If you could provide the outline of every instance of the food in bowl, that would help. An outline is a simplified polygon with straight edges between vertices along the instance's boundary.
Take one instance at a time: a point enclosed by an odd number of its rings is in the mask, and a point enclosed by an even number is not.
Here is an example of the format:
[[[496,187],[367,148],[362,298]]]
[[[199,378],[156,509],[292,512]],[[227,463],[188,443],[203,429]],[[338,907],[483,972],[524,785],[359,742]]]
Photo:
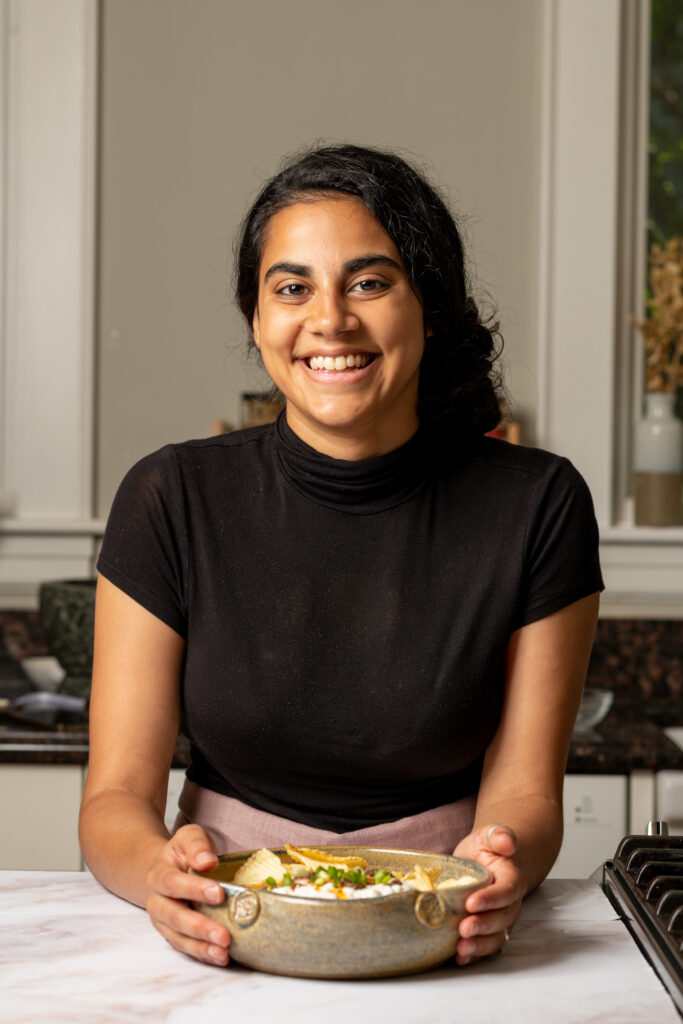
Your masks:
[[[280,848],[220,855],[217,866],[199,874],[219,882],[227,898],[219,905],[193,902],[194,908],[227,928],[231,935],[230,960],[258,970],[301,977],[328,978],[370,978],[414,973],[435,967],[454,956],[460,921],[465,914],[465,903],[470,893],[491,883],[492,877],[485,867],[472,861],[448,855],[377,847],[327,846],[317,850],[287,846]],[[379,892],[376,898],[321,895],[320,890],[337,876],[343,890],[347,869],[355,881],[349,887],[355,892],[368,890],[372,884],[389,885],[389,893]],[[307,898],[283,883],[285,874],[303,879],[306,874],[318,878]],[[390,874],[390,881],[379,882],[384,872]],[[360,873],[354,874],[357,867],[365,874],[365,887]],[[324,883],[322,869],[328,874]]]
[[[434,868],[425,870],[419,863],[408,873],[368,865],[364,858],[351,856],[339,857],[319,850],[285,846],[289,860],[284,860],[268,849],[257,850],[238,870],[232,880],[236,884],[258,889],[266,889],[274,894],[309,898],[342,900],[376,898],[395,895],[404,890],[430,891],[471,883],[472,876],[464,875],[460,878],[450,878],[438,883],[439,871]]]

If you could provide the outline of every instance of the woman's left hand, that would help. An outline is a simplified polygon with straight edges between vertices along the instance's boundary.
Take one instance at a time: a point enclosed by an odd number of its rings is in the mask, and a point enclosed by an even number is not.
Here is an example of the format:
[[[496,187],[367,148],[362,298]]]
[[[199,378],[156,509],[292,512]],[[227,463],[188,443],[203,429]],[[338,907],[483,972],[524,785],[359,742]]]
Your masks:
[[[460,967],[502,949],[509,937],[510,931],[520,916],[523,898],[527,887],[520,871],[513,860],[517,847],[516,837],[512,829],[507,826],[498,824],[479,828],[464,838],[454,850],[454,855],[472,860],[486,867],[494,877],[492,883],[470,895],[465,904],[466,914],[459,926],[460,939],[456,948],[456,960]]]

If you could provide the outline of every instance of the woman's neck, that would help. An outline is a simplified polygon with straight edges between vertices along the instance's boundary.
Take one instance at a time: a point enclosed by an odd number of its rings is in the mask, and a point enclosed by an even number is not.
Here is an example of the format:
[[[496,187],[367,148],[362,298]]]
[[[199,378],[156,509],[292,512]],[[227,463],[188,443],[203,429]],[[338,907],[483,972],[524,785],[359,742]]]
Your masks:
[[[395,424],[390,423],[359,425],[350,429],[345,425],[338,428],[317,423],[313,424],[294,407],[288,404],[286,408],[286,417],[288,426],[303,442],[320,453],[335,459],[347,461],[359,461],[383,455],[400,447],[412,438],[420,425],[417,415],[408,422],[404,420]]]

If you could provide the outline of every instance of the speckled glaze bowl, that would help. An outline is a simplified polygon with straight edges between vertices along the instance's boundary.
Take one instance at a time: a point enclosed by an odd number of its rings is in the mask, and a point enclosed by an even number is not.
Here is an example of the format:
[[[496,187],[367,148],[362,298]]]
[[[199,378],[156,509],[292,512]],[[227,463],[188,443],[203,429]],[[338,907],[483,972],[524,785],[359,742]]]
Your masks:
[[[490,883],[491,873],[474,862],[450,856],[415,851],[351,846],[330,846],[320,848],[337,856],[362,856],[369,866],[408,873],[416,864],[441,869],[440,881],[470,875],[472,883],[434,892],[403,891],[388,896],[354,901],[303,898],[244,888],[230,882],[238,869],[254,850],[220,856],[217,868],[201,874],[220,882],[227,899],[218,906],[194,902],[193,907],[227,928],[231,934],[230,959],[260,971],[293,976],[330,979],[369,978],[415,973],[431,969],[453,956],[458,939],[458,925],[464,914],[464,904],[470,893]],[[287,858],[286,850],[277,847],[274,852]]]

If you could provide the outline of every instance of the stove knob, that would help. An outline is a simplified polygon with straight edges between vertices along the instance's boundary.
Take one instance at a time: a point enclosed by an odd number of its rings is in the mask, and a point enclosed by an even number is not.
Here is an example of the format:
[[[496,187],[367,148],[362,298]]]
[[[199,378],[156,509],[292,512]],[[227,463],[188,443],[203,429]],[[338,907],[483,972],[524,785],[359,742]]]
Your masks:
[[[647,827],[646,834],[649,836],[669,836],[669,827],[667,821],[649,821]]]

